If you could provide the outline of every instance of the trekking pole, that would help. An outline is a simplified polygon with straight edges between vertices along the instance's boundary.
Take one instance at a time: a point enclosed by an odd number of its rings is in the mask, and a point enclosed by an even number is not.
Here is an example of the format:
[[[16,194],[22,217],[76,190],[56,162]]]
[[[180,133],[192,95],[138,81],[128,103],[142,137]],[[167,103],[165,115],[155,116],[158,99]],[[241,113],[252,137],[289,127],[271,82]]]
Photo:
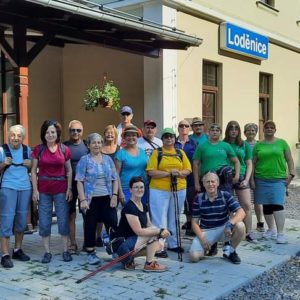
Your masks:
[[[126,253],[123,255],[114,259],[108,263],[104,265],[92,272],[88,274],[82,278],[76,281],[77,284],[81,283],[86,280],[100,272],[105,270],[116,264],[126,258],[132,255],[133,256],[135,255],[148,245],[154,242],[155,241],[157,241],[157,238],[155,238],[142,244],[138,247],[127,253]]]
[[[176,234],[177,244],[179,248],[178,251],[178,258],[182,263],[182,254],[181,250],[182,246],[181,241],[180,222],[180,218],[179,213],[180,215],[179,208],[178,200],[177,187],[177,177],[171,175],[171,185],[173,194],[175,211],[175,216]]]

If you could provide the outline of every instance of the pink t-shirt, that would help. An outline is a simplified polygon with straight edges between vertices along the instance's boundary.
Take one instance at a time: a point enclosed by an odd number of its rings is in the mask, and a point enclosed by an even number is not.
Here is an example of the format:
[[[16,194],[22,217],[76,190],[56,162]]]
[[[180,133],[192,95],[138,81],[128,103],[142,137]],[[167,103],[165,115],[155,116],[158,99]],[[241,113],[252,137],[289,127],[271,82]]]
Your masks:
[[[65,145],[65,155],[61,150],[59,143],[57,149],[53,154],[46,145],[45,149],[39,159],[38,157],[40,149],[40,145],[38,145],[33,149],[32,157],[39,160],[38,164],[38,170],[39,168],[38,175],[38,189],[40,193],[51,194],[65,193],[67,190],[67,177],[63,180],[52,180],[48,177],[66,177],[66,172],[64,164],[70,159],[71,155],[70,149]],[[46,179],[41,178],[45,176],[49,178]]]

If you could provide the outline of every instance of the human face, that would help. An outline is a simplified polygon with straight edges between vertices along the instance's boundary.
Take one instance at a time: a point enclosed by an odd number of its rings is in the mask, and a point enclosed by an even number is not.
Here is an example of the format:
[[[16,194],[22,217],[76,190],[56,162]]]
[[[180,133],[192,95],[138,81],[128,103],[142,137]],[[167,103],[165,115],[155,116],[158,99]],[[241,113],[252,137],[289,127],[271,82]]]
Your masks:
[[[221,133],[221,129],[219,127],[215,126],[214,126],[210,128],[209,131],[209,139],[215,141],[219,140]]]
[[[17,149],[19,149],[23,141],[23,137],[20,130],[18,129],[13,130],[10,134],[9,139],[9,144],[10,144],[12,148]]]
[[[230,139],[235,139],[237,138],[239,134],[239,130],[240,130],[238,126],[236,125],[232,125],[229,127],[229,131],[228,131]]]
[[[138,139],[137,133],[131,132],[127,132],[125,136],[126,145],[131,146],[133,146],[137,144],[137,137]]]
[[[163,145],[166,146],[173,146],[175,143],[175,135],[167,133],[168,134],[164,134],[162,138]]]
[[[203,183],[205,188],[208,195],[214,195],[218,192],[217,191],[219,184],[218,180],[215,176],[211,175],[210,175],[206,177]]]
[[[255,138],[257,134],[257,132],[254,127],[248,127],[245,132],[245,135],[248,141],[253,141]]]
[[[131,121],[133,117],[133,114],[132,114],[125,112],[121,114],[121,122],[124,124],[131,124]]]
[[[189,132],[190,127],[189,123],[185,121],[181,121],[180,123],[179,121],[178,128],[179,135],[187,135]]]
[[[115,132],[113,130],[109,129],[105,131],[104,136],[105,140],[108,141],[114,141],[115,137]]]
[[[153,139],[156,133],[157,129],[153,124],[148,124],[150,125],[145,125],[143,129],[143,133],[145,137],[151,140]]]
[[[263,128],[263,130],[265,137],[273,137],[275,135],[276,129],[272,124],[269,124]]]
[[[131,194],[132,192],[133,197],[142,198],[144,194],[145,186],[144,188],[144,183],[142,182],[135,182],[132,187],[131,190]]]
[[[193,125],[192,124],[192,129],[194,134],[197,135],[201,135],[204,131],[204,124],[197,123]]]
[[[70,139],[74,141],[74,142],[79,141],[82,139],[83,132],[83,128],[81,124],[79,123],[73,123],[69,129],[69,133]]]
[[[54,125],[50,125],[47,130],[45,134],[45,139],[47,143],[56,143],[57,137],[57,131]]]
[[[102,144],[102,140],[101,142],[100,138],[96,138],[92,140],[88,146],[91,153],[91,154],[96,155],[101,152]]]

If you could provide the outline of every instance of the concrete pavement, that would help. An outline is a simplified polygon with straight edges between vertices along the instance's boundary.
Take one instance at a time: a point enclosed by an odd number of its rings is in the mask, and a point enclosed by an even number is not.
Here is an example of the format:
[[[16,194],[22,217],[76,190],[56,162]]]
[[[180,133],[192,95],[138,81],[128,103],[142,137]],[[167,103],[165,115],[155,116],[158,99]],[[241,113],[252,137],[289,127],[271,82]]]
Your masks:
[[[258,244],[250,244],[243,241],[237,251],[243,262],[239,265],[233,265],[222,258],[222,248],[216,257],[208,258],[196,264],[189,263],[187,251],[191,242],[191,238],[183,238],[183,245],[186,251],[183,257],[183,262],[178,262],[176,254],[170,253],[169,259],[160,259],[160,261],[168,266],[169,270],[163,273],[146,273],[142,271],[145,258],[141,257],[135,260],[139,265],[135,271],[126,271],[122,269],[120,264],[100,273],[80,284],[74,282],[98,268],[94,266],[89,266],[86,262],[86,255],[83,251],[78,255],[73,255],[73,261],[68,263],[62,261],[61,254],[61,242],[55,223],[52,227],[53,235],[51,241],[53,257],[52,262],[46,265],[39,263],[43,252],[42,241],[38,233],[25,236],[23,248],[26,253],[31,256],[31,261],[25,262],[14,261],[14,268],[6,270],[0,267],[0,299],[40,299],[47,300],[84,299],[88,300],[107,299],[182,299],[190,300],[195,299],[217,299],[253,279],[258,275],[287,260],[300,250],[300,220],[286,220],[286,232],[289,244],[279,245],[272,241],[261,240]],[[104,248],[98,248],[98,254],[105,264],[112,259],[105,253]],[[79,245],[82,246],[82,221],[80,215],[77,224]]]

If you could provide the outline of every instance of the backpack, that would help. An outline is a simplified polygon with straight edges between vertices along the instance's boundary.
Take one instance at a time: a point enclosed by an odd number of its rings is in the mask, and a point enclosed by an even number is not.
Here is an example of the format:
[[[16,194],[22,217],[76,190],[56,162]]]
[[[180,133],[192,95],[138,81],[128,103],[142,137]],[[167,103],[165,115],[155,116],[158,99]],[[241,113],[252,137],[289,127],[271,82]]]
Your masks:
[[[8,144],[3,144],[2,146],[5,156],[8,157],[12,158],[12,155],[10,150]],[[3,176],[5,171],[12,165],[17,166],[23,166],[23,164],[16,164],[12,163],[11,165],[5,166],[1,173],[0,184],[0,188],[2,184],[2,182]],[[22,144],[23,154],[23,160],[24,160],[29,158],[28,151],[28,146]]]
[[[178,157],[181,162],[182,162],[183,158],[182,150],[181,150],[177,148],[175,148],[176,152],[176,154],[167,154],[163,153],[162,147],[158,147],[160,148],[157,148],[158,155],[157,160],[157,167],[159,167],[161,161],[163,156],[176,157]]]
[[[46,145],[44,144],[40,144],[40,146],[37,158],[38,158],[39,161],[46,148]],[[63,143],[59,143],[60,149],[64,156],[64,157],[66,161],[66,149],[64,144]]]

